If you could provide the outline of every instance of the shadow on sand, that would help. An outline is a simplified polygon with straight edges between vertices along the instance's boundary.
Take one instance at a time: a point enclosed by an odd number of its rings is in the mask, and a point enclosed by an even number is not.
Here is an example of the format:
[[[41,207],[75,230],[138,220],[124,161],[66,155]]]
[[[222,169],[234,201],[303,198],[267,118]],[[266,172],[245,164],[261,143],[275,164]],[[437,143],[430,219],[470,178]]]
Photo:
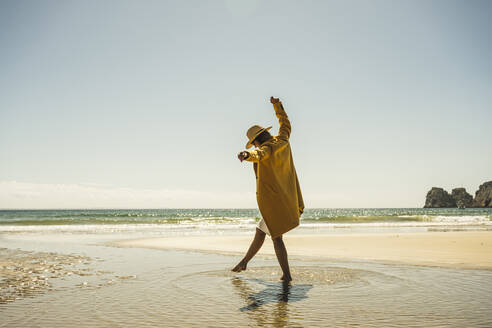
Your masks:
[[[251,279],[234,277],[232,280],[232,284],[248,305],[240,308],[240,311],[249,311],[257,309],[262,306],[271,303],[281,303],[296,302],[307,298],[307,293],[312,287],[312,285],[303,284],[299,285],[293,285],[281,282],[268,282],[257,279]],[[267,288],[255,293],[249,284],[251,282],[261,284]]]

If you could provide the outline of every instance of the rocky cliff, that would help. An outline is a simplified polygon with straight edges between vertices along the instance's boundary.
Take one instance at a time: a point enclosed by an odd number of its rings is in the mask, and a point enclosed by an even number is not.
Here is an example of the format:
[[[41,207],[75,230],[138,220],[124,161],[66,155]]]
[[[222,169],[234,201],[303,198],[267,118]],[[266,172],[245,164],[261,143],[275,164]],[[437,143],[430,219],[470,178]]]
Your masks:
[[[452,190],[451,196],[454,200],[458,208],[467,208],[472,206],[473,200],[473,196],[468,193],[467,193],[465,188],[456,188]]]
[[[492,207],[492,181],[490,181],[482,184],[476,192],[475,197],[475,198],[472,205],[474,207]]]
[[[437,187],[433,187],[427,194],[424,208],[450,208],[457,207],[461,208],[476,207],[487,207],[492,208],[492,181],[489,181],[482,184],[476,192],[474,198],[469,194],[467,193],[465,188],[457,188],[453,189],[451,194],[442,188]]]
[[[427,193],[426,200],[424,208],[447,208],[456,207],[456,202],[449,193],[442,188],[432,187],[432,189]]]

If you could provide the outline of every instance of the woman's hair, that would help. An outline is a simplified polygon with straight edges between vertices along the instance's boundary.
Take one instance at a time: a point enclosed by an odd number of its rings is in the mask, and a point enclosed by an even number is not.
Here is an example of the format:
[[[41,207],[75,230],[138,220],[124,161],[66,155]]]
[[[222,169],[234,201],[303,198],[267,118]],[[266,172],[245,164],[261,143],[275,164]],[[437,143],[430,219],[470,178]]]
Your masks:
[[[256,141],[257,141],[261,144],[268,140],[272,137],[270,133],[269,132],[265,130],[256,137],[253,142]]]

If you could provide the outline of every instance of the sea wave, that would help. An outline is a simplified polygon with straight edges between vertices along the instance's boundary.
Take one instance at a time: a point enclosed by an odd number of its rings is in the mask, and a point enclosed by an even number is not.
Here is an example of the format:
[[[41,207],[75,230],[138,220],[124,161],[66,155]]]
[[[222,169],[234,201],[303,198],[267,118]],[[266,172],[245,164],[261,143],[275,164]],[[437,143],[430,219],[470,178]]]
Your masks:
[[[132,222],[124,221],[110,222],[106,221],[101,222],[80,222],[57,220],[46,222],[31,221],[18,224],[0,224],[0,232],[71,232],[104,233],[127,232],[182,233],[233,231],[242,231],[254,229],[258,218],[217,218],[213,219],[195,218],[188,219],[164,220],[156,222]],[[492,227],[492,219],[488,216],[414,216],[405,218],[393,217],[358,217],[349,219],[345,217],[337,218],[301,219],[300,228],[305,229],[358,228],[389,228],[428,227],[477,226]]]
[[[97,218],[93,217],[83,218],[73,218],[61,217],[59,218],[31,219],[15,219],[0,221],[0,226],[11,225],[109,225],[121,225],[128,224],[141,225],[152,224],[156,225],[189,224],[194,224],[195,222],[214,223],[236,223],[239,221],[256,222],[259,218],[230,218],[226,217],[206,218],[198,217],[182,218],[150,218],[146,217],[142,218],[116,219],[109,217],[101,217]]]
[[[261,216],[257,209],[163,209],[159,210],[6,210],[0,211],[0,231],[86,231],[134,231],[139,230],[146,231],[154,229],[158,231],[168,231],[174,229],[231,229],[254,226]],[[452,209],[306,209],[301,219],[301,227],[314,229],[332,227],[415,227],[457,225],[492,225],[492,209],[468,209],[464,210]]]

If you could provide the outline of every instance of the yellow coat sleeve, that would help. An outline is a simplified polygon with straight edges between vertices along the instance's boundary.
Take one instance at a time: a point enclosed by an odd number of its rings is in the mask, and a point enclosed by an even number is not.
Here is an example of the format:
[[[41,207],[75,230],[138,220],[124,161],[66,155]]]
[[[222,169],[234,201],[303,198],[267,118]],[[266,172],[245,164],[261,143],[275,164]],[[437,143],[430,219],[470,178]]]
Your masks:
[[[258,149],[250,151],[247,151],[249,155],[246,159],[247,161],[254,162],[258,162],[269,157],[271,154],[271,147],[266,145],[263,145]]]
[[[291,125],[288,117],[285,111],[281,102],[280,102],[273,104],[276,115],[278,119],[280,125],[278,137],[286,141],[290,138],[291,130]]]

